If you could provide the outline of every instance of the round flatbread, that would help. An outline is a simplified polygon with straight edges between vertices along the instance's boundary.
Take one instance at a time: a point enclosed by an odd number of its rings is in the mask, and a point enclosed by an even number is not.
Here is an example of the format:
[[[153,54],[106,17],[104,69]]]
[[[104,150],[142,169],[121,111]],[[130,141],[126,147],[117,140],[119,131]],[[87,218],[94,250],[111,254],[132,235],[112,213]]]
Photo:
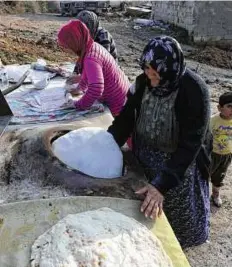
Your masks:
[[[103,208],[97,210],[84,212],[77,214],[69,215],[60,221],[37,239],[32,247],[31,260],[31,267],[123,267],[173,267],[170,259],[165,252],[160,241],[143,225],[135,220],[108,208]]]
[[[56,140],[52,143],[52,147],[54,155],[67,165],[72,168],[78,170],[87,175],[98,178],[117,178],[122,176],[123,166],[123,156],[121,151],[119,147],[115,141],[112,135],[105,130],[101,128],[97,127],[85,127],[77,130],[72,131],[64,135]]]

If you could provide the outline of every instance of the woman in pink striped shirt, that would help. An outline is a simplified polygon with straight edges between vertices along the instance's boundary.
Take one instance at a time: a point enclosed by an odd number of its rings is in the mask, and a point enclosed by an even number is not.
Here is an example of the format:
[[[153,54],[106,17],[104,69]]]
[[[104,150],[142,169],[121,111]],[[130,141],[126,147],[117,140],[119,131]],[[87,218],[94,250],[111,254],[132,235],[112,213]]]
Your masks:
[[[126,97],[130,84],[128,79],[121,69],[119,67],[114,59],[107,50],[97,43],[94,42],[85,24],[78,20],[72,20],[61,28],[58,34],[58,44],[65,50],[76,55],[78,58],[79,65],[81,66],[81,78],[78,89],[84,92],[84,94],[81,99],[74,102],[75,107],[79,110],[89,109],[93,105],[96,100],[106,104],[109,108],[113,116],[118,115],[126,101]]]

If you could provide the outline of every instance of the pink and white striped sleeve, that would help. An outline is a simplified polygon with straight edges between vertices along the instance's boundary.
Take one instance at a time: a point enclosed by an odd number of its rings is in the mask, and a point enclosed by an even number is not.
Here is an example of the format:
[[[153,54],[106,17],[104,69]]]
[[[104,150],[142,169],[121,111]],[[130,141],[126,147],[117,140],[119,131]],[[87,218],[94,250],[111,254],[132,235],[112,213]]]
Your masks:
[[[84,64],[84,69],[85,77],[87,80],[87,85],[88,87],[85,93],[81,99],[75,102],[75,105],[77,109],[84,110],[90,108],[96,100],[98,100],[101,96],[104,90],[104,80],[102,68],[101,64],[92,58],[86,58]],[[81,90],[82,90],[81,85],[84,85],[84,81],[85,80],[81,81],[79,85]]]
[[[80,83],[79,81],[78,89],[83,92],[86,92],[88,87],[87,81],[84,75],[82,75],[81,78]]]

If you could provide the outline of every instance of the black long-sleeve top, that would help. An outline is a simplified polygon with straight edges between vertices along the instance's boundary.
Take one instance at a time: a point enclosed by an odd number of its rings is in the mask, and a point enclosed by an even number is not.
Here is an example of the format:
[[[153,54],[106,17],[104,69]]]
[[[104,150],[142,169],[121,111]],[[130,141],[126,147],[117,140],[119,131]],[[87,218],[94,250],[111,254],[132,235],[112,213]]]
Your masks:
[[[212,137],[209,130],[210,110],[210,100],[207,86],[203,80],[195,73],[188,69],[187,69],[179,83],[179,89],[175,104],[176,117],[179,124],[179,129],[178,146],[175,152],[171,154],[171,158],[167,160],[165,166],[162,170],[159,178],[151,181],[152,184],[163,194],[164,194],[170,189],[178,185],[184,179],[184,175],[188,167],[195,159],[198,167],[204,179],[208,179],[209,177],[210,156],[212,149]],[[134,93],[129,92],[127,102],[119,115],[117,116],[108,130],[113,136],[118,145],[120,146],[124,145],[133,132],[140,113],[141,103],[146,86],[147,79],[144,73],[136,78],[136,80]]]

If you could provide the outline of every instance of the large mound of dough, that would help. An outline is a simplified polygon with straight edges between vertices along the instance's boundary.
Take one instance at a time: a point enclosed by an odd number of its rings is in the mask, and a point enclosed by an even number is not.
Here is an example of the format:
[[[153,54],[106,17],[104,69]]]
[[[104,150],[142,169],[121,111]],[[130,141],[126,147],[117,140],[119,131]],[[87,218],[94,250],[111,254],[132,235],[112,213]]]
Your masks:
[[[73,168],[93,177],[100,178],[117,178],[122,176],[123,164],[123,157],[122,153],[120,149],[116,143],[112,135],[105,130],[101,128],[97,127],[86,127],[76,130],[72,131],[64,135],[53,142],[52,147],[54,155],[70,167]]]
[[[169,258],[164,251],[160,241],[144,226],[135,220],[108,208],[104,208],[85,212],[77,214],[69,215],[60,221],[37,239],[32,247],[31,262],[31,267],[143,267],[171,267],[173,266]]]

